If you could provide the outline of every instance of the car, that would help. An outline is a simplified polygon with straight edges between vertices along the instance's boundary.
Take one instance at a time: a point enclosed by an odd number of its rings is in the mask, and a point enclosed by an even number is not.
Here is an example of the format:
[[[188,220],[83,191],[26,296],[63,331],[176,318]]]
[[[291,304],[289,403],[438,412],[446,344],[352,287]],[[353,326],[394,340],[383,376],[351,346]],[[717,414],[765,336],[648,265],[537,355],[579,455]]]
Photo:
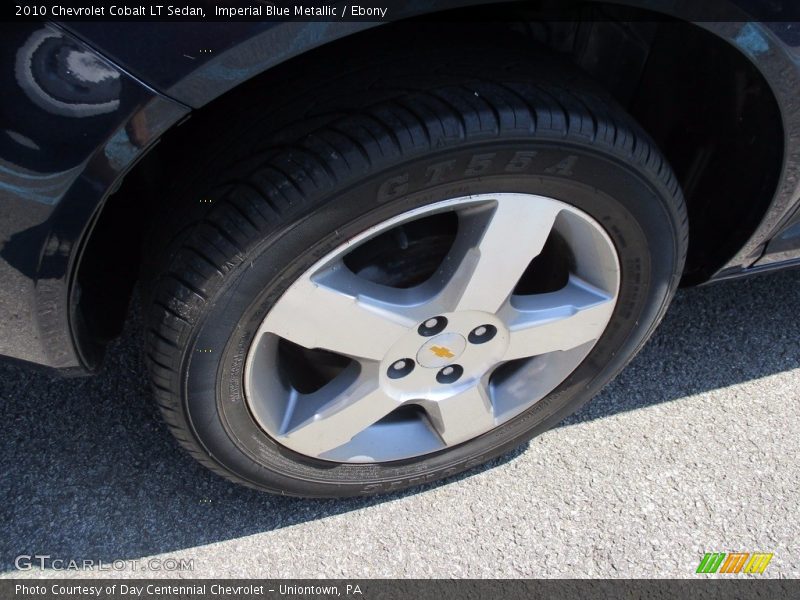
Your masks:
[[[106,346],[122,330],[134,295],[139,297],[146,358],[155,400],[176,440],[198,461],[229,480],[270,492],[307,497],[337,497],[385,493],[447,478],[506,453],[580,409],[636,355],[661,321],[676,289],[800,265],[800,75],[798,22],[789,21],[790,2],[726,4],[720,18],[690,4],[488,3],[448,0],[390,10],[386,19],[165,21],[75,18],[9,20],[1,24],[0,167],[0,355],[70,376],[87,376],[100,370]]]

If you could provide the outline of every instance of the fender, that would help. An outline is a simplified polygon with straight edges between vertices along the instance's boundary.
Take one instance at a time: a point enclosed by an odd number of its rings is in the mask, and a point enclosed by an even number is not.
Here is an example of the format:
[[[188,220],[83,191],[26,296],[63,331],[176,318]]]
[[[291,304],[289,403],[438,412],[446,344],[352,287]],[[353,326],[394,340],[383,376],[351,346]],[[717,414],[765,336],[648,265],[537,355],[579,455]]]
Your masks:
[[[198,108],[246,81],[292,58],[331,42],[380,25],[376,22],[345,21],[340,23],[283,21],[273,22],[234,22],[175,23],[87,22],[64,25],[102,51],[110,59],[166,96],[192,108]],[[791,227],[800,217],[793,220],[796,199],[800,196],[800,162],[794,158],[800,154],[800,110],[795,100],[800,84],[796,49],[800,41],[785,21],[795,14],[800,20],[800,8],[790,0],[771,2],[756,0],[718,0],[700,3],[689,0],[620,0],[615,3],[694,23],[734,46],[752,62],[768,82],[781,110],[785,132],[784,163],[781,184],[763,221],[745,245],[714,277],[727,277],[742,272],[762,257],[768,241]],[[435,14],[442,11],[502,3],[498,0],[438,0],[422,3],[412,0],[396,0],[388,3],[390,21]],[[186,27],[192,27],[192,46],[176,52],[175,39],[186,39]],[[148,40],[146,49],[136,42],[146,35]],[[564,10],[570,2],[560,3],[557,10]],[[210,54],[199,49],[211,49]],[[588,0],[600,4],[602,0]]]
[[[81,244],[104,201],[128,171],[170,127],[188,113],[190,109],[147,88],[68,33],[49,23],[0,24],[0,80],[3,84],[0,106],[3,122],[0,128],[0,282],[0,355],[81,374],[92,359],[81,355],[69,315],[71,278],[79,259]]]
[[[206,22],[199,24],[172,22],[83,22],[54,24],[28,23],[5,29],[0,44],[12,64],[37,35],[49,44],[59,43],[85,57],[94,68],[105,69],[115,83],[107,89],[96,90],[105,107],[92,106],[38,91],[35,80],[26,82],[23,71],[9,63],[0,107],[21,129],[7,126],[0,148],[0,167],[4,173],[0,187],[3,206],[14,219],[0,219],[0,275],[6,284],[0,298],[0,354],[68,371],[85,372],[99,363],[82,342],[72,309],[80,294],[73,284],[83,247],[107,199],[135,165],[163,135],[191,112],[252,78],[291,58],[380,24],[373,22]],[[717,4],[729,22],[705,22],[697,3],[690,0],[627,1],[617,2],[694,22],[735,47],[761,71],[777,100],[783,121],[785,145],[780,183],[762,223],[744,247],[716,275],[717,279],[743,273],[763,256],[767,240],[791,227],[800,181],[800,105],[795,100],[800,81],[797,41],[781,23],[765,24],[736,4],[767,5],[759,0],[721,0]],[[399,0],[391,4],[390,19],[400,19],[470,6],[494,4],[493,0],[437,0],[430,2]],[[42,113],[37,121],[18,113],[27,108]],[[701,3],[704,14],[709,15],[708,3]]]

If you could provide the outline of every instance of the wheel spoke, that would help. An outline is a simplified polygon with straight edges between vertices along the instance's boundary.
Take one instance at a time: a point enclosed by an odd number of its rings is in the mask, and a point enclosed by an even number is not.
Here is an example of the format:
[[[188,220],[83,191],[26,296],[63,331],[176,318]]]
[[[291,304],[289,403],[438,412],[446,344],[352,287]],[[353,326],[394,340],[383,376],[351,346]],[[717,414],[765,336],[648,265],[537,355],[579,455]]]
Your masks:
[[[295,452],[324,461],[358,463],[378,463],[409,459],[464,443],[488,433],[545,397],[586,358],[610,321],[619,293],[620,267],[614,242],[590,215],[556,199],[506,192],[468,196],[435,203],[407,211],[366,230],[317,260],[275,303],[261,325],[247,359],[246,392],[252,415],[272,439]],[[569,277],[564,288],[551,293],[529,294],[521,291],[536,274]],[[453,239],[449,250],[429,277],[424,277],[439,249],[426,244],[444,223],[441,241]],[[419,268],[408,272],[410,284],[404,287],[377,284],[406,266]],[[344,364],[321,353],[296,352],[281,340],[309,349],[323,349],[351,359]],[[535,360],[521,361],[489,384],[493,372],[502,363],[535,356]],[[309,383],[328,381],[317,390],[306,394],[304,369],[314,372]],[[454,240],[451,236],[453,214],[459,220]],[[422,220],[450,211],[449,217]]]
[[[345,375],[343,384],[336,381],[316,392],[307,396],[298,396],[292,404],[285,420],[284,428],[285,432],[278,436],[279,440],[286,441],[293,445],[301,445],[316,455],[320,455],[350,441],[353,437],[397,408],[400,404],[382,391],[378,385],[377,363],[359,367],[361,372],[349,381]]]
[[[576,277],[571,275],[569,282],[563,289],[556,292],[514,298],[502,311],[502,316],[509,325],[510,341],[504,360],[510,360],[570,349],[599,338],[608,323],[615,305],[614,297]]]
[[[505,194],[502,201],[461,212],[458,237],[445,264],[447,283],[442,296],[453,311],[476,310],[494,313],[505,303],[531,261],[540,253],[553,227],[556,217],[561,210],[558,204],[537,196],[514,194]]]
[[[460,393],[442,400],[422,402],[422,406],[426,411],[433,426],[445,444],[449,446],[464,442],[494,427],[495,423],[493,407],[486,387],[481,381]]]
[[[361,359],[380,360],[395,341],[415,323],[414,317],[403,313],[404,307],[380,298],[380,293],[387,293],[373,284],[359,278],[342,267],[330,270],[319,277],[303,277],[286,291],[269,313],[262,326],[262,332],[268,331],[309,349],[319,348]]]

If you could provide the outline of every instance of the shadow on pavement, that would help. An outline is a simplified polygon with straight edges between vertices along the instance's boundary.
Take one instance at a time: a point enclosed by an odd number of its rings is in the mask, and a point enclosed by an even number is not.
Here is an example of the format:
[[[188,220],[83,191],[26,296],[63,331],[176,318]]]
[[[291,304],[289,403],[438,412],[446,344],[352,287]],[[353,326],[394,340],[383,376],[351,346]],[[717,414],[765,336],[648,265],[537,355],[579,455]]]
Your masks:
[[[679,291],[659,328],[640,353],[617,378],[580,412],[562,422],[561,426],[603,417],[738,384],[800,367],[800,319],[796,311],[800,303],[800,269]]]
[[[206,471],[178,449],[160,420],[151,398],[141,354],[139,333],[134,323],[110,351],[104,371],[95,378],[63,380],[9,365],[0,365],[0,571],[12,571],[15,556],[22,554],[49,554],[54,558],[103,560],[130,559],[237,538],[367,507],[419,492],[432,486],[376,499],[304,500],[271,496],[236,486]],[[624,373],[583,410],[561,426],[595,419],[800,367],[800,321],[795,314],[800,298],[800,272],[796,271],[680,292],[657,334]],[[523,447],[491,464],[469,472],[462,478],[516,458],[524,451]]]

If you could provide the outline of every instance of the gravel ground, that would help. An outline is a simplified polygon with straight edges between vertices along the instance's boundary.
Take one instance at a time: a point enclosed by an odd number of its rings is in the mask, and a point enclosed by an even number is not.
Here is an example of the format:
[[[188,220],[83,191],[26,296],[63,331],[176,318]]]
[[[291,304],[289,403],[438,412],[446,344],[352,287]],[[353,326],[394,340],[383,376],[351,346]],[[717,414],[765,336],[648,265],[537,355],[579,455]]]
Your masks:
[[[308,501],[275,497],[240,488],[205,471],[180,451],[159,420],[148,391],[135,323],[112,349],[100,377],[67,381],[6,365],[0,367],[0,571],[4,577],[43,573],[14,571],[14,558],[21,554],[48,554],[55,558],[102,561],[138,560],[137,569],[114,575],[147,575],[151,557],[193,559],[194,570],[169,573],[187,577],[691,577],[704,551],[774,551],[766,576],[800,577],[800,488],[798,458],[800,399],[800,272],[796,271],[680,292],[660,330],[627,370],[580,414],[493,464],[447,482],[383,498],[336,501]]]

